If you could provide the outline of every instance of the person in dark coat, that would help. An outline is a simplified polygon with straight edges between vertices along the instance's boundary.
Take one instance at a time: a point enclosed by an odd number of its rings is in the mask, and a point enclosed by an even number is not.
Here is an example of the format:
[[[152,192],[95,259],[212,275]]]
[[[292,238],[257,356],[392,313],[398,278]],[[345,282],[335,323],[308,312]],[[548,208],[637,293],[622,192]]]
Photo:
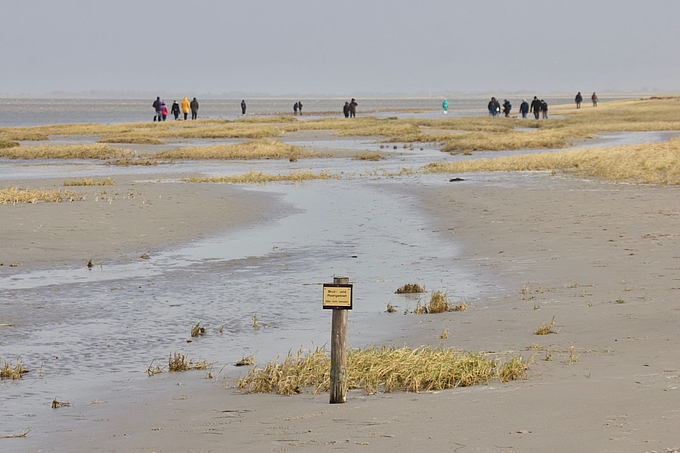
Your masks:
[[[298,106],[299,114],[302,115],[302,113],[303,105],[301,101],[298,101]]]
[[[598,98],[595,92],[592,93],[591,99],[593,103],[593,107],[597,107],[598,102]]]
[[[192,120],[196,120],[197,118],[197,113],[199,108],[199,104],[196,98],[197,97],[194,97],[191,102],[190,105],[190,107],[192,115]]]
[[[350,109],[350,117],[355,117],[356,115],[356,108],[358,105],[358,104],[355,99],[356,98],[352,98],[349,105]]]
[[[152,107],[153,107],[155,111],[155,115],[153,121],[161,121],[162,119],[162,115],[161,108],[162,102],[158,96],[157,99],[153,102]]]
[[[171,112],[176,120],[179,120],[180,108],[180,107],[177,101],[175,100],[172,105],[171,108]]]
[[[299,106],[299,102],[298,104],[297,100],[293,107],[294,111],[294,115],[297,115]]]
[[[532,102],[530,107],[530,111],[534,113],[535,119],[539,120],[541,109],[541,102],[535,95],[534,98]]]
[[[246,113],[246,108],[247,108],[245,100],[242,100],[241,104],[242,114],[245,115]]]
[[[523,99],[523,101],[521,105],[520,106],[520,112],[522,116],[522,118],[526,118],[529,111],[529,105],[526,100],[527,99]]]
[[[504,101],[503,108],[503,112],[506,118],[507,117],[508,117],[511,111],[512,107],[511,103],[506,99]]]
[[[541,100],[540,103],[540,107],[542,114],[543,119],[548,119],[548,103],[543,100]]]
[[[350,114],[350,107],[349,102],[345,102],[345,104],[343,108],[343,113],[345,117],[345,118],[349,118]]]
[[[581,104],[583,100],[583,98],[581,92],[578,92],[575,98],[576,108],[579,109],[581,108]]]
[[[492,97],[487,106],[488,107],[488,111],[490,116],[495,116],[495,97]]]

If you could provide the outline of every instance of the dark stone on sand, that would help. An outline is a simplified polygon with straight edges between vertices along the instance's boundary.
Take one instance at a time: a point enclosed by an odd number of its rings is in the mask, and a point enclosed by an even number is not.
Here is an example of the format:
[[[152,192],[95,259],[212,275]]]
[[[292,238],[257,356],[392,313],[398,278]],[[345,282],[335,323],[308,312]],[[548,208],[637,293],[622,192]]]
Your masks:
[[[458,177],[454,178],[453,178],[448,181],[450,182],[458,182],[465,181],[465,179]]]

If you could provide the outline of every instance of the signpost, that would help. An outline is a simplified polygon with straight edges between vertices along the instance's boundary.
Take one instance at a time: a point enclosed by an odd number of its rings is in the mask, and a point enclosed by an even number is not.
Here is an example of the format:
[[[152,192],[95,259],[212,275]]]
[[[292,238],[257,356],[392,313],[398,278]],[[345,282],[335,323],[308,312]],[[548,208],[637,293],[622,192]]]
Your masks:
[[[353,295],[353,285],[349,284],[349,277],[336,277],[333,284],[324,284],[323,289],[323,309],[333,309],[332,320],[331,342],[330,399],[331,404],[346,402],[347,383],[346,382],[346,334],[348,315],[347,311],[352,309]]]

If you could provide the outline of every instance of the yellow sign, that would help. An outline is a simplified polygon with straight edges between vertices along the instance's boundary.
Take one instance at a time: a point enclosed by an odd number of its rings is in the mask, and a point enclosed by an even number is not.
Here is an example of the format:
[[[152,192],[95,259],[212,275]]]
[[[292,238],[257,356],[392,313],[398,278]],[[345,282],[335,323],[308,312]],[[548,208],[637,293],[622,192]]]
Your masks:
[[[324,284],[323,289],[323,308],[336,309],[352,309],[352,284]]]

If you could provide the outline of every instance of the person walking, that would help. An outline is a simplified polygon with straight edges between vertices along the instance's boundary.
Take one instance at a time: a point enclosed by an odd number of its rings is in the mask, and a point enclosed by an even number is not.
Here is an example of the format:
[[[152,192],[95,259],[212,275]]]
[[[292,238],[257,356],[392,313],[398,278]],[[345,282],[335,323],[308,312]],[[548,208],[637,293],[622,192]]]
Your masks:
[[[509,117],[512,107],[511,103],[506,99],[504,101],[503,108],[503,112],[505,116],[505,117]]]
[[[242,115],[245,115],[246,113],[246,104],[245,100],[242,100],[241,105]]]
[[[355,117],[356,115],[356,109],[358,105],[358,104],[355,99],[356,98],[352,98],[349,105],[350,107],[350,117]]]
[[[303,105],[301,101],[298,101],[298,106],[299,114],[302,115],[302,113]]]
[[[343,107],[343,113],[345,117],[345,118],[349,118],[350,114],[350,107],[349,102],[346,101],[344,106]]]
[[[199,108],[199,104],[195,96],[190,103],[190,107],[192,115],[192,120],[196,120],[197,119],[197,115]]]
[[[180,111],[180,107],[176,100],[174,100],[172,105],[171,108],[171,112],[176,120],[180,119],[179,118]]]
[[[294,115],[297,115],[298,111],[299,103],[296,101],[293,107],[294,111]]]
[[[520,112],[522,116],[522,118],[526,119],[529,111],[529,105],[526,100],[527,99],[523,99],[523,101],[521,105],[520,106]]]
[[[165,121],[166,121],[168,114],[168,109],[166,104],[163,100],[161,103],[161,108],[162,120]]]
[[[581,108],[581,104],[583,100],[583,96],[582,96],[581,92],[578,92],[575,98],[576,108],[579,109]]]
[[[488,107],[488,111],[490,116],[495,116],[495,97],[492,97],[489,102],[487,106]]]
[[[530,111],[533,112],[535,119],[538,120],[540,116],[541,108],[541,102],[535,95],[530,107]]]
[[[153,121],[161,121],[162,117],[161,108],[162,102],[158,96],[157,99],[153,102],[152,107],[153,107],[155,111],[155,115]]]
[[[542,118],[544,119],[548,119],[548,103],[543,100],[541,100],[540,103],[540,107],[542,114]]]
[[[449,104],[447,100],[448,99],[444,99],[442,105],[443,113],[446,114],[448,113],[448,110]]]
[[[593,107],[597,107],[598,102],[598,98],[595,92],[594,91],[591,97],[592,103],[593,103]]]
[[[190,104],[186,95],[181,103],[181,108],[184,116],[184,120],[187,120],[187,117],[190,110]]]

